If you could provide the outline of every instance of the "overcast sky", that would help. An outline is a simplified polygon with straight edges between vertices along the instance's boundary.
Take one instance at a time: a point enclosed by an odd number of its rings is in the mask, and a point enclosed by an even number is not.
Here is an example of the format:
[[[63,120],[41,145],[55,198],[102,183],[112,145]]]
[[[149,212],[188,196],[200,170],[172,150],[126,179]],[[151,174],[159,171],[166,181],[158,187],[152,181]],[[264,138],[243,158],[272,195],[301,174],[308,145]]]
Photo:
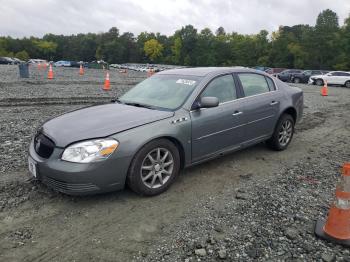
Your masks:
[[[281,25],[309,24],[314,25],[319,12],[328,8],[334,10],[338,15],[341,26],[344,20],[350,13],[350,0],[0,0],[0,36],[9,35],[14,37],[33,36],[42,36],[46,33],[63,34],[71,34],[91,32],[104,32],[114,26],[122,32],[129,31],[136,35],[143,31],[158,32],[168,35],[173,34],[175,30],[180,29],[183,25],[191,24],[200,30],[208,26],[214,32],[219,26],[223,26],[228,33],[233,31],[245,34],[256,33],[265,28],[270,32],[276,30]]]

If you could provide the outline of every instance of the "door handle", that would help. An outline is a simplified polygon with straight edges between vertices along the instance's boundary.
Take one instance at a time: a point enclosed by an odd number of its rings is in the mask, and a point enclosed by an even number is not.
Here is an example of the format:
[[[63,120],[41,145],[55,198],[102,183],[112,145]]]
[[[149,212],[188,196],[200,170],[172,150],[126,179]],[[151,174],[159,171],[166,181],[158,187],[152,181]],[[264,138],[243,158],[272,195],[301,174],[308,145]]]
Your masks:
[[[244,112],[239,111],[235,111],[232,115],[233,116],[237,116],[242,114]]]
[[[279,101],[273,101],[269,104],[272,106],[275,105],[279,103]]]

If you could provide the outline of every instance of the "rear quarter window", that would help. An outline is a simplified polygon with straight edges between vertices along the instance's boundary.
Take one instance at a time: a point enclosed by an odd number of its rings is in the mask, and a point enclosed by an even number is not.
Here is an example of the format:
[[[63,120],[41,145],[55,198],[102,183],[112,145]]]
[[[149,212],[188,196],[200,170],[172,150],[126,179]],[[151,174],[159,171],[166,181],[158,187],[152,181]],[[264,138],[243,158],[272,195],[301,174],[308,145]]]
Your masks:
[[[269,88],[271,91],[276,90],[276,87],[273,80],[269,77],[264,76],[266,77],[265,78],[268,84]]]

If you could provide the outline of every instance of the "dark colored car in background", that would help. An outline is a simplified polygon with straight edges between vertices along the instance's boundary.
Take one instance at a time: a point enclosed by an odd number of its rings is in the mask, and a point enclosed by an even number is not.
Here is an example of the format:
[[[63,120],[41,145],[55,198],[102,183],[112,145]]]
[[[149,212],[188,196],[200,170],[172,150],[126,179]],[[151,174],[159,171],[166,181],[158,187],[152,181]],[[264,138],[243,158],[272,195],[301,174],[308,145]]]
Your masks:
[[[79,68],[81,63],[76,61],[70,61],[71,65],[70,67]]]
[[[265,72],[271,75],[275,76],[279,73],[287,69],[283,68],[269,68],[265,70]]]
[[[291,82],[298,83],[308,83],[310,77],[316,75],[323,75],[329,72],[330,71],[318,70],[306,70],[301,73],[297,73],[291,76]]]
[[[15,62],[13,60],[7,57],[0,57],[0,64],[4,64],[9,65],[13,64]]]
[[[123,189],[126,183],[133,191],[143,195],[154,195],[164,192],[172,183],[182,169],[247,147],[265,141],[274,150],[283,150],[287,148],[292,139],[295,125],[303,115],[303,92],[299,88],[290,86],[262,72],[244,68],[187,68],[163,71],[148,78],[137,85],[114,102],[80,109],[59,116],[44,123],[30,143],[28,160],[30,173],[45,184],[59,191],[69,194],[91,194]]]
[[[278,77],[281,81],[286,82],[290,82],[292,77],[293,77],[294,74],[299,74],[303,72],[302,70],[296,69],[288,69],[281,72],[282,73],[277,74],[277,79]]]

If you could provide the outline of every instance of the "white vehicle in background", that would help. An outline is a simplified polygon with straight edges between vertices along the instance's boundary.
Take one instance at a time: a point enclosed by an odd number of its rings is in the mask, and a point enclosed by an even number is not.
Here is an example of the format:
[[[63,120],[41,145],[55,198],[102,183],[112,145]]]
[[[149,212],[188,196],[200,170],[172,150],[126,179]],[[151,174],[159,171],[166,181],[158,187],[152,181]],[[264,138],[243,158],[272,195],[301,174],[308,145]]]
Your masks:
[[[28,63],[33,64],[44,64],[48,65],[48,64],[47,60],[39,59],[30,59],[28,62]]]
[[[340,85],[350,88],[350,72],[340,71],[333,71],[323,75],[317,75],[311,76],[308,83],[311,84],[315,84],[321,86],[324,84],[324,81],[327,81],[327,84],[332,85]]]
[[[54,66],[57,67],[69,67],[71,66],[71,62],[69,61],[64,61],[60,60],[62,61],[58,61],[54,63]]]

